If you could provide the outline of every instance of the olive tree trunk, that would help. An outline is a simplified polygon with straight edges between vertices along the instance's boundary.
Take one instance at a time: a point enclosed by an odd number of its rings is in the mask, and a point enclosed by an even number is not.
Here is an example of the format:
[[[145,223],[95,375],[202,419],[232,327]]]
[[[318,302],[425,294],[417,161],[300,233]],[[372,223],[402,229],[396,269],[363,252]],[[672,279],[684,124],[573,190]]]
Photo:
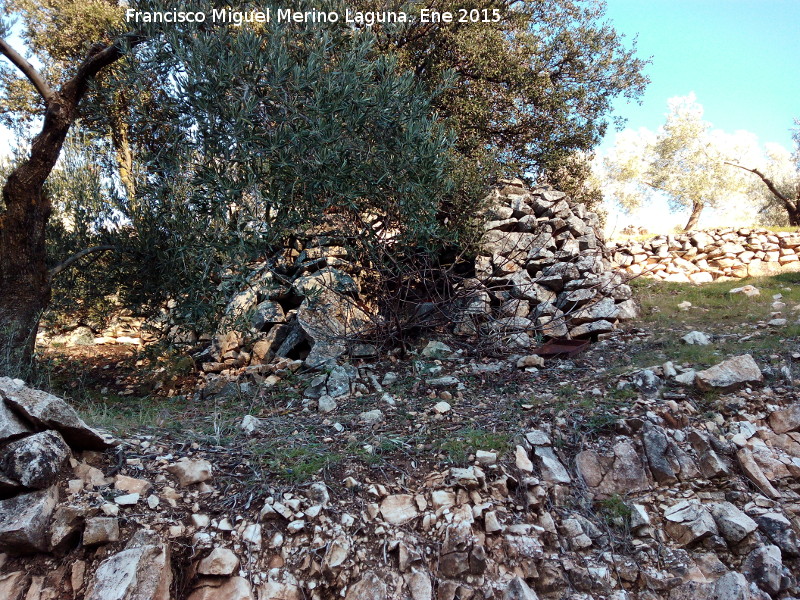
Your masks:
[[[689,219],[684,229],[684,233],[692,230],[696,227],[703,209],[705,205],[701,202],[694,202],[692,206],[692,211]]]
[[[34,345],[40,317],[50,302],[51,286],[46,257],[46,226],[51,213],[51,204],[43,190],[44,183],[57,161],[67,134],[77,115],[77,108],[87,89],[89,81],[102,69],[122,56],[122,48],[118,45],[95,45],[78,67],[76,74],[58,90],[53,90],[31,64],[0,38],[0,53],[24,74],[43,98],[46,108],[41,132],[33,139],[29,157],[13,170],[2,188],[3,210],[0,214],[0,375],[13,374],[26,371],[31,364]],[[131,39],[134,44],[141,40]]]

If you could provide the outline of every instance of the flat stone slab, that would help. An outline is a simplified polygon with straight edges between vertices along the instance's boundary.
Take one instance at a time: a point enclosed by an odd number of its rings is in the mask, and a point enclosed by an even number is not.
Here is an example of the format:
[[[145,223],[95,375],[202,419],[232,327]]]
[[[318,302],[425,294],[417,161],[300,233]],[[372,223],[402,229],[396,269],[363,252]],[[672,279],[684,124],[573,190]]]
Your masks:
[[[751,383],[757,383],[763,381],[763,375],[751,355],[745,354],[728,359],[708,369],[696,373],[695,382],[698,388],[704,391],[715,389],[722,391],[732,391]]]
[[[13,411],[36,427],[42,429],[54,429],[60,433],[68,444],[74,449],[104,450],[115,445],[114,441],[88,426],[79,416],[77,412],[62,399],[43,391],[29,388],[20,380],[0,377],[0,396]]]

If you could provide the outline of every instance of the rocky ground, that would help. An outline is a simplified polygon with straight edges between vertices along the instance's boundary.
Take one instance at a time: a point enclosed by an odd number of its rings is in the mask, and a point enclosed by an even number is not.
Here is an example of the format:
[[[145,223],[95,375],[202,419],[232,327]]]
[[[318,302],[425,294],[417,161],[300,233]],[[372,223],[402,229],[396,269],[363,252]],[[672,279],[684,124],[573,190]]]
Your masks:
[[[800,301],[800,282],[787,275],[753,282],[758,290],[730,291],[747,283],[717,283],[699,288],[640,282],[634,287],[643,309],[643,319],[605,336],[580,355],[543,361],[535,355],[475,357],[449,340],[422,339],[415,357],[336,366],[326,373],[303,373],[300,361],[280,361],[261,385],[197,377],[181,360],[113,346],[49,349],[50,385],[76,407],[86,422],[107,429],[118,438],[112,446],[55,397],[0,378],[2,447],[0,487],[0,597],[12,600],[83,599],[226,600],[494,598],[521,599],[759,599],[800,597],[800,409],[793,367],[800,354],[796,307]]]

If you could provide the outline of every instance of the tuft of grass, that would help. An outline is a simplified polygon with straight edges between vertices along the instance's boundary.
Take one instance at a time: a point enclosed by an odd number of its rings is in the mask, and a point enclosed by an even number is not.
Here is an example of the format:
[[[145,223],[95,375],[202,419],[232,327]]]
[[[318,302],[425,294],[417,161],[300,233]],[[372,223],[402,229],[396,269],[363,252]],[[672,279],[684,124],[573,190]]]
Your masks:
[[[453,433],[450,437],[439,442],[438,447],[439,451],[445,455],[447,462],[458,465],[466,465],[469,456],[479,450],[490,451],[495,451],[500,455],[511,447],[511,438],[508,434],[486,431],[481,429],[465,428]]]
[[[273,476],[290,483],[302,483],[308,480],[321,471],[341,462],[342,458],[341,454],[330,452],[323,444],[312,443],[303,445],[284,447],[266,444],[252,444],[251,451],[254,459],[261,468],[267,471]]]
[[[599,501],[599,511],[602,518],[608,525],[623,529],[629,527],[632,513],[632,509],[626,504],[620,495],[615,494],[607,498]]]

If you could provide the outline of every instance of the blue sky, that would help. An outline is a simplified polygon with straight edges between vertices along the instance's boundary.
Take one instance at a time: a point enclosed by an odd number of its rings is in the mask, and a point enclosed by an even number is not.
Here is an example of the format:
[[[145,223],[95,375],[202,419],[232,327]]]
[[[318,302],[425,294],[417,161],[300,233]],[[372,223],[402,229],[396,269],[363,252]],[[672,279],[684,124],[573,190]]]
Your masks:
[[[647,72],[652,80],[644,95],[642,106],[617,102],[615,114],[628,118],[627,127],[655,129],[664,121],[668,98],[695,92],[698,100],[705,108],[705,118],[717,128],[730,132],[743,129],[757,134],[761,143],[776,142],[788,148],[792,146],[790,129],[794,118],[800,118],[800,0],[607,0],[607,15],[617,30],[630,38],[638,34],[639,57],[653,57]],[[612,145],[615,132],[611,127],[601,147]]]

